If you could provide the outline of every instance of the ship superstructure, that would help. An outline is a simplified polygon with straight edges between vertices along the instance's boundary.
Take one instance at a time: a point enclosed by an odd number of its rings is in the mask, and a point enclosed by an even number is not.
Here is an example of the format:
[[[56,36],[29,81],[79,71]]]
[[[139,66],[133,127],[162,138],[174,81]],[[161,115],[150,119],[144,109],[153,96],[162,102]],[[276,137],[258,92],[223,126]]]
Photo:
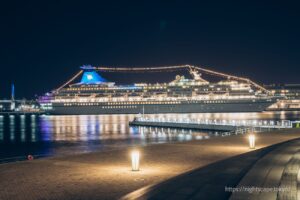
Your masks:
[[[188,68],[193,78],[187,78],[178,74],[174,80],[168,83],[159,83],[155,84],[143,83],[137,83],[130,85],[119,85],[114,82],[110,82],[99,75],[94,67],[85,66],[82,71],[82,77],[80,82],[73,84],[68,82],[58,89],[40,98],[41,107],[48,112],[54,114],[118,114],[159,113],[181,113],[214,112],[256,112],[263,111],[267,107],[274,103],[276,99],[257,85],[250,81],[239,80],[232,78],[212,83],[202,78],[200,73],[195,68]]]

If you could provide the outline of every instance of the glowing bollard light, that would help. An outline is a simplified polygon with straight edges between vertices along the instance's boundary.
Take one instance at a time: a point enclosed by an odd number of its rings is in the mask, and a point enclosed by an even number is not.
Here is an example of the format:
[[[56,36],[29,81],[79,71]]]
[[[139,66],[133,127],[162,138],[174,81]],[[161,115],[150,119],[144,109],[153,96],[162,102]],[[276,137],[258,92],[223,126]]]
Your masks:
[[[255,149],[255,135],[254,134],[250,134],[248,138],[249,138],[249,148],[251,149]]]
[[[139,171],[139,169],[140,155],[139,151],[135,151],[137,150],[131,152],[132,171]]]

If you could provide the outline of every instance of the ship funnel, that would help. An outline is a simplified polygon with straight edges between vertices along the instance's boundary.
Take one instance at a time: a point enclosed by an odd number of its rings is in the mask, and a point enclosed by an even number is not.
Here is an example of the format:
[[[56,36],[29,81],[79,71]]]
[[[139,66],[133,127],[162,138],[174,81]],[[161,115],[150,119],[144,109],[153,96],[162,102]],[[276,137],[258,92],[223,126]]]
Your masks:
[[[105,79],[98,74],[94,69],[90,68],[88,69],[86,68],[82,76],[80,83],[83,84],[100,84],[104,82],[107,82],[106,79]]]

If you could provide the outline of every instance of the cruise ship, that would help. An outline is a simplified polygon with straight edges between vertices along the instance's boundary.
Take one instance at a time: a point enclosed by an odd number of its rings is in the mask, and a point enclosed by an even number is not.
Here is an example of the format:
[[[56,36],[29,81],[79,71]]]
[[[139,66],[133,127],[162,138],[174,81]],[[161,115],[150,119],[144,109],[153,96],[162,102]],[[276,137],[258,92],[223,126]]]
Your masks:
[[[145,83],[134,83],[130,85],[119,85],[114,82],[108,81],[100,75],[98,68],[89,66],[84,66],[78,74],[61,87],[39,98],[39,102],[42,109],[50,114],[65,115],[71,115],[82,114],[86,115],[95,114],[143,114],[166,113],[203,113],[226,112],[260,112],[276,102],[277,98],[259,88],[253,86],[252,82],[247,79],[245,82],[243,78],[240,80],[234,76],[230,76],[223,80],[216,82],[210,82],[202,78],[198,70],[189,66],[189,71],[192,78],[187,78],[181,75],[176,75],[173,81],[166,83],[159,83],[155,84]],[[76,83],[70,83],[80,76],[81,74],[81,79]],[[124,69],[119,68],[121,72]]]

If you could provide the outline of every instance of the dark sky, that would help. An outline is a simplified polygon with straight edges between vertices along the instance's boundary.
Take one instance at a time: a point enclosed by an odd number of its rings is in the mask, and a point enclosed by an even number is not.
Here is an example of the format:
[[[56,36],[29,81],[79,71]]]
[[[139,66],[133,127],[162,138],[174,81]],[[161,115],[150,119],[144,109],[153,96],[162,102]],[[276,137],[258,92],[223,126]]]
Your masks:
[[[0,64],[1,68],[0,81],[0,98],[9,97],[10,83],[15,82],[17,98],[33,98],[35,94],[42,94],[57,87],[78,71],[78,67],[84,64],[115,66],[155,66],[181,64],[201,65],[213,69],[232,74],[245,76],[261,83],[300,83],[300,17],[299,6],[291,1],[202,1],[152,1],[90,1],[86,0],[78,1],[27,1],[3,1],[0,6]],[[113,75],[109,78],[117,82],[118,77]],[[157,77],[151,74],[150,79],[155,82]],[[129,81],[134,82],[138,80],[137,76]]]

